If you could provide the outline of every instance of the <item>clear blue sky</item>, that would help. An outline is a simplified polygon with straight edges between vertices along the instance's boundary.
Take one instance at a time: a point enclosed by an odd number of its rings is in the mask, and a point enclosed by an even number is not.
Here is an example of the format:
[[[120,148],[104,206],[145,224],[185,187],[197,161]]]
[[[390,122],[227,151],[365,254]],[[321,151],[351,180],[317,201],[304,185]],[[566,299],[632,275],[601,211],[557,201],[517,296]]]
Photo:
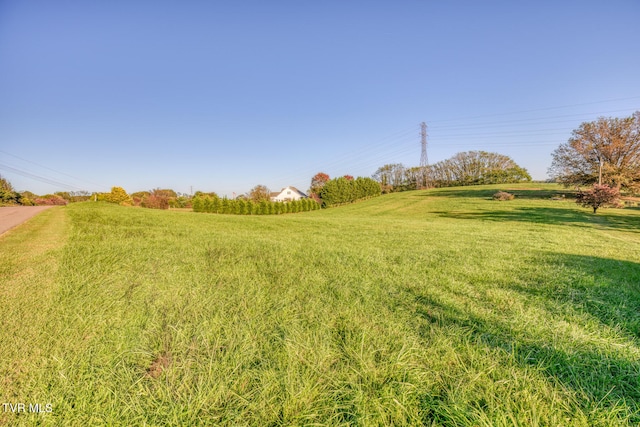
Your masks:
[[[417,166],[420,160],[419,122],[429,125],[429,161],[433,163],[465,150],[487,150],[509,155],[537,179],[545,179],[552,152],[581,123],[602,116],[626,116],[640,108],[640,0],[577,1],[171,1],[80,1],[0,0],[0,173],[18,189],[44,193],[62,190],[108,191],[115,184],[131,192],[159,187],[184,192],[203,190],[230,196],[262,183],[273,190],[290,184],[306,191],[315,172],[369,176],[385,162]]]

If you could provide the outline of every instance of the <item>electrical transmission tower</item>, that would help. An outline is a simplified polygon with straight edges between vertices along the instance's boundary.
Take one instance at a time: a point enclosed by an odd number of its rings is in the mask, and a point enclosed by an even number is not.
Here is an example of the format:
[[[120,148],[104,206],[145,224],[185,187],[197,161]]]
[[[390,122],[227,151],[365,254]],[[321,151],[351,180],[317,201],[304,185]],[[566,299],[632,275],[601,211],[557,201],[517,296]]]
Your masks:
[[[427,126],[425,122],[422,122],[420,126],[421,126],[421,133],[420,131],[421,139],[421,143],[422,149],[420,163],[420,168],[424,168],[428,166],[427,145]]]
[[[421,175],[421,181],[419,185],[421,188],[429,187],[428,167],[427,144],[427,126],[425,122],[422,122],[420,126],[421,126],[421,133],[420,131],[421,139],[421,147],[422,147],[420,163]]]

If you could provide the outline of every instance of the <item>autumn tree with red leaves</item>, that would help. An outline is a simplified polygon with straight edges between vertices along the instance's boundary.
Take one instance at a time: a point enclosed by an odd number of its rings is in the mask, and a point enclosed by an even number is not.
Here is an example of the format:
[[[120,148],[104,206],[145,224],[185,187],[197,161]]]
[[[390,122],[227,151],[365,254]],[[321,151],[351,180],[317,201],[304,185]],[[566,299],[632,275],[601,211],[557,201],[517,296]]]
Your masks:
[[[310,187],[308,191],[310,195],[319,195],[321,191],[324,186],[330,179],[329,175],[322,172],[320,172],[312,177]]]
[[[620,194],[618,189],[614,187],[613,188],[605,185],[594,184],[590,190],[584,191],[579,191],[576,198],[576,203],[577,203],[584,207],[589,207],[593,209],[594,215],[600,207],[608,205],[615,205],[619,200]]]

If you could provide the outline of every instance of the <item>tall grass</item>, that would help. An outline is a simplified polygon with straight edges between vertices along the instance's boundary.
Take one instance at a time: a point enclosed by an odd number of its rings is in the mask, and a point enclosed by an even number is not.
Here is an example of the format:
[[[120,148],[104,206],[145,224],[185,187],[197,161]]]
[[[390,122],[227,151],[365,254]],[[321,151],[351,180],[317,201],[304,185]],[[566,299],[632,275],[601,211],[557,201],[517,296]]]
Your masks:
[[[196,215],[191,213],[141,210],[96,203],[77,204],[49,211],[1,239],[0,367],[4,380],[0,393],[2,401],[52,403],[52,413],[1,413],[0,423],[11,425],[507,425],[629,425],[640,423],[640,211],[632,209],[606,210],[596,216],[570,202],[549,200],[559,190],[551,186],[532,191],[529,184],[498,188],[516,194],[516,200],[501,202],[490,200],[498,186],[420,191],[393,194],[341,208],[283,216]]]

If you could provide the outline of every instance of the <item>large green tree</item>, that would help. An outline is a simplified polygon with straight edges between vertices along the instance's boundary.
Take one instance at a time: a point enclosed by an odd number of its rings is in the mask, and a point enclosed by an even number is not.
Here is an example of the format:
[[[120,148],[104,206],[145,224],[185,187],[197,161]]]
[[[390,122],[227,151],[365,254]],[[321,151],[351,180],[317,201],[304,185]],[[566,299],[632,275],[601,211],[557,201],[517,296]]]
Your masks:
[[[587,185],[596,183],[605,184],[619,189],[621,188],[640,193],[640,110],[629,117],[621,118],[606,118],[602,117],[592,122],[585,122],[572,132],[572,136],[567,142],[560,145],[554,152],[552,165],[549,170],[551,176],[561,183],[567,186]]]

